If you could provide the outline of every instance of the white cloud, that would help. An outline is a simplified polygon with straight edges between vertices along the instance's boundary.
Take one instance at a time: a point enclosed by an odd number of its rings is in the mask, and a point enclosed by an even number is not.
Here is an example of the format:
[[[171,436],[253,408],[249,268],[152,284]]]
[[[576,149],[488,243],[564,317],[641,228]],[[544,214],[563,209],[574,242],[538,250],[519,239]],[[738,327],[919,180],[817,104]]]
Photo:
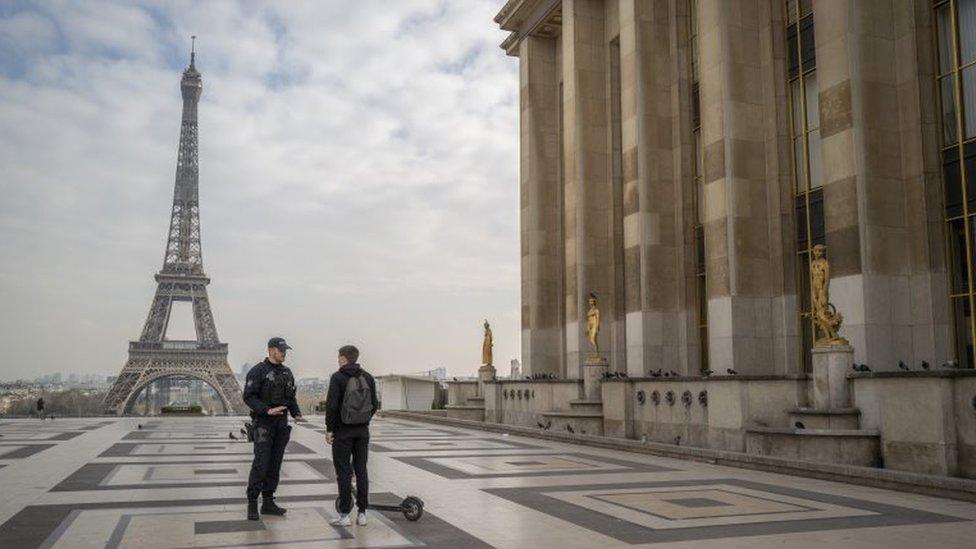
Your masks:
[[[499,1],[253,3],[193,2],[135,5],[125,2],[44,3],[0,10],[0,194],[0,252],[6,260],[0,272],[0,344],[12,354],[0,379],[54,371],[116,371],[125,360],[126,341],[138,335],[154,289],[151,274],[160,267],[172,190],[180,112],[179,81],[191,33],[197,35],[198,65],[205,83],[200,112],[201,188],[204,257],[219,334],[230,344],[232,364],[257,359],[268,336],[282,333],[296,346],[293,361],[302,375],[324,374],[338,345],[350,340],[363,346],[365,363],[378,371],[414,371],[440,364],[457,373],[473,373],[480,356],[480,320],[486,316],[494,321],[498,362],[518,353],[518,293],[516,64],[496,46],[505,36],[491,22]]]

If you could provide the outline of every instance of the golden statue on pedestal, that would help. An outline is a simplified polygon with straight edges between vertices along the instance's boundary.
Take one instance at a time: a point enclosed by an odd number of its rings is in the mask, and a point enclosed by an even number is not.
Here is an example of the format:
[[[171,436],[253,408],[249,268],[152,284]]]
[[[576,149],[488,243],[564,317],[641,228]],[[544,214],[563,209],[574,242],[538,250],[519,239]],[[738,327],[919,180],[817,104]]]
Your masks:
[[[828,261],[824,256],[826,249],[825,245],[819,244],[813,247],[812,252],[813,257],[810,266],[810,279],[812,298],[812,305],[810,314],[815,326],[814,334],[814,347],[825,347],[849,345],[848,341],[837,334],[844,318],[829,301],[830,266]],[[817,336],[822,333],[822,337]]]
[[[484,321],[484,335],[482,353],[482,366],[491,366],[493,363],[493,338],[490,326],[487,320]]]
[[[595,293],[590,293],[588,300],[587,322],[586,326],[587,334],[592,351],[591,358],[600,358],[598,339],[600,329],[601,317],[600,312],[597,306],[597,301]]]

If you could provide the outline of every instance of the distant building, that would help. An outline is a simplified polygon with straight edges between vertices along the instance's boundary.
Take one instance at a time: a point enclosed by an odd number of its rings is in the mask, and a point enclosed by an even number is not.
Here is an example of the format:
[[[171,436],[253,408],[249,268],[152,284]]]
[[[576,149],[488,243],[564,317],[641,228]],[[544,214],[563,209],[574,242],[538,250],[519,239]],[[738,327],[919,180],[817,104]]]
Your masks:
[[[431,410],[435,399],[435,388],[439,383],[434,377],[411,375],[391,374],[376,377],[378,396],[383,410],[397,410],[420,411]]]

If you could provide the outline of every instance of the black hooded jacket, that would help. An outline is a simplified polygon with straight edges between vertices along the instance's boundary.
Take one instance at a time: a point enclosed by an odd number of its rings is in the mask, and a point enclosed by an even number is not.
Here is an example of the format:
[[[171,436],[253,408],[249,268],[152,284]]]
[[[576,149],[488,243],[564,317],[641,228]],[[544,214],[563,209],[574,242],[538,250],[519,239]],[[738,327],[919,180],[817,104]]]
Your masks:
[[[351,377],[363,376],[372,393],[372,401],[374,415],[379,405],[375,381],[371,375],[361,368],[359,364],[347,364],[331,375],[326,402],[326,423],[327,431],[335,434],[336,438],[357,437],[369,437],[368,424],[360,425],[346,425],[342,423],[340,412],[347,385]]]

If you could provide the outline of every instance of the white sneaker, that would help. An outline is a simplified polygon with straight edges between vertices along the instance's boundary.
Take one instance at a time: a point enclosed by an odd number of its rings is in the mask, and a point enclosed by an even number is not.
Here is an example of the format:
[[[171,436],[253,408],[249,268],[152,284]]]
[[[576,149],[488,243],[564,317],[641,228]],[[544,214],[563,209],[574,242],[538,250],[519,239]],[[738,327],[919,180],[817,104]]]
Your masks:
[[[357,516],[357,521],[356,521],[358,526],[366,526],[367,524],[367,517],[365,512],[360,512]]]
[[[334,526],[339,526],[346,527],[351,526],[351,519],[349,514],[341,514],[337,518],[330,521],[330,524]]]

